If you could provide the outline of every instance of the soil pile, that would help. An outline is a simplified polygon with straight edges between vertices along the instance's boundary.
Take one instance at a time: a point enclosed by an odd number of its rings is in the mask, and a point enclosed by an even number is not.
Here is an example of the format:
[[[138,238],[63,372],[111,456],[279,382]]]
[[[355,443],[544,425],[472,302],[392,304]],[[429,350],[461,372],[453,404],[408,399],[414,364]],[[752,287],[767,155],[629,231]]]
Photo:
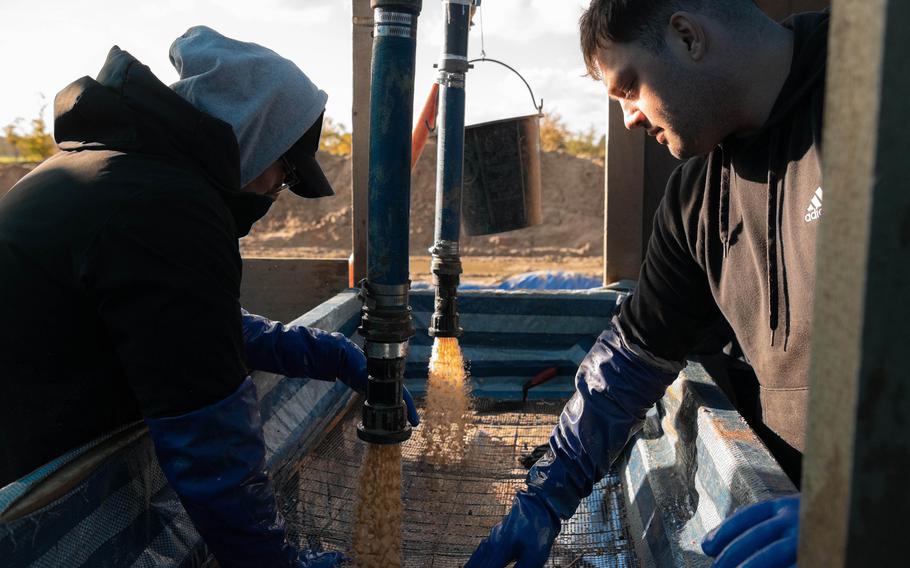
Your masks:
[[[462,237],[461,248],[463,254],[490,256],[598,256],[602,254],[604,194],[604,169],[602,164],[564,154],[543,152],[541,161],[543,223],[538,226],[492,236]],[[292,194],[283,194],[266,217],[255,225],[249,236],[241,241],[243,250],[260,255],[286,247],[313,249],[326,256],[347,256],[351,249],[351,167],[349,157],[320,155],[319,160],[337,195],[333,197],[312,200],[299,198]],[[433,240],[435,208],[436,174],[436,142],[430,139],[412,177],[410,248],[411,255],[425,255]]]
[[[501,256],[596,257],[601,255],[603,239],[603,192],[604,169],[602,164],[565,154],[544,152],[541,156],[543,223],[538,226],[491,236],[461,237],[462,254],[478,256]],[[240,241],[243,254],[258,256],[280,255],[282,249],[306,249],[312,256],[347,257],[351,250],[351,173],[350,158],[325,154],[318,157],[337,194],[333,198],[303,199],[291,194],[283,193],[265,218],[255,225],[249,236]],[[436,179],[436,140],[430,139],[412,177],[410,249],[411,255],[425,255],[433,240]],[[36,164],[11,164],[0,167],[0,195],[4,194],[16,181],[34,168]]]

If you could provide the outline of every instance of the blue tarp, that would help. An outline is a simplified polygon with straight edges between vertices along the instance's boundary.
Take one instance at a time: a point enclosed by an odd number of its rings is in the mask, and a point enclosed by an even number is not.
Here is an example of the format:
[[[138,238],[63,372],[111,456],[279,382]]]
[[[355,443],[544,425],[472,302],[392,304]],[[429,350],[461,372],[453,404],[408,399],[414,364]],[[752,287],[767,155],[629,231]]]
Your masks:
[[[556,271],[536,271],[514,275],[505,279],[497,284],[485,285],[469,282],[471,281],[462,282],[458,288],[461,290],[583,290],[599,288],[603,285],[601,277],[583,273]],[[412,290],[426,290],[432,288],[431,284],[424,282],[412,284]]]
[[[517,290],[521,289],[536,290],[582,290],[602,287],[602,278],[588,274],[557,271],[538,271],[515,275],[504,280],[495,288],[505,290]]]
[[[642,566],[707,566],[710,562],[697,547],[703,535],[736,507],[793,491],[792,485],[753,433],[699,366],[691,364],[650,414],[644,429],[631,445],[620,470],[625,493],[596,494],[581,505],[579,522],[566,524],[560,539],[586,543],[599,551],[599,539],[616,534],[585,523],[607,523],[606,511],[618,509],[613,503],[625,498],[631,538]],[[35,474],[0,489],[0,565],[4,568],[62,568],[97,567],[126,568],[193,567],[206,565],[207,550],[158,466],[151,443],[140,425],[61,458]],[[520,400],[524,381],[549,367],[558,370],[554,380],[532,391],[532,397],[567,397],[574,391],[573,375],[599,332],[606,327],[629,287],[576,292],[502,291],[469,292],[459,296],[459,313],[466,332],[460,341],[476,396]],[[256,373],[255,379],[259,392],[269,464],[276,493],[295,540],[312,548],[336,546],[307,531],[316,522],[301,499],[301,483],[307,483],[314,472],[301,471],[299,459],[347,401],[351,392],[342,384]],[[415,393],[422,393],[433,342],[426,332],[434,306],[433,292],[429,290],[410,296],[416,334],[411,340],[405,380]],[[354,291],[345,291],[300,318],[296,322],[352,335],[359,321],[361,302]],[[543,272],[513,277],[505,282],[552,286],[561,281],[572,281],[568,274]],[[31,512],[3,518],[22,498],[35,496],[38,490],[48,490],[46,502],[35,500]],[[73,472],[74,463],[100,449],[111,450],[97,456],[99,464]],[[599,552],[581,561],[604,567]],[[343,492],[330,497],[344,508]],[[494,442],[511,445],[510,438]]]

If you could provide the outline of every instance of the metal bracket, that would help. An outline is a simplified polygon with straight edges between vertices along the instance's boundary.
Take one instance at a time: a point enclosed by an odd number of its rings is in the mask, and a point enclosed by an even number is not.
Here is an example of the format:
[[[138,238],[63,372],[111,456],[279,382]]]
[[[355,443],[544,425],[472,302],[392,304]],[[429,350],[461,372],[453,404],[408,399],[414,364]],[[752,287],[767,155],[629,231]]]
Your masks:
[[[379,359],[402,359],[407,357],[409,349],[409,342],[397,343],[380,343],[367,341],[365,344],[365,353],[368,358]]]
[[[451,257],[458,257],[460,253],[459,250],[459,241],[439,240],[434,243],[434,245],[427,251],[432,255],[442,258]]]
[[[422,0],[371,0],[371,8],[375,10],[380,8],[391,9],[403,9],[408,10],[417,15],[422,10]]]
[[[449,88],[456,88],[465,89],[465,74],[461,73],[444,71],[440,71],[438,75],[437,82],[442,86]]]

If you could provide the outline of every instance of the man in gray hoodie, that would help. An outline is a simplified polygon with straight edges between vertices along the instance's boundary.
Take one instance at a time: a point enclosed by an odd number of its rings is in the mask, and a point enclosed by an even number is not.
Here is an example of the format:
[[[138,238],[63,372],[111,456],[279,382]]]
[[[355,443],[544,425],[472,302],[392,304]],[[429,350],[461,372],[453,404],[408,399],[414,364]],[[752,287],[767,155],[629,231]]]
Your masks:
[[[821,140],[828,13],[798,15],[778,25],[749,0],[593,0],[581,20],[581,45],[589,73],[604,83],[610,96],[621,104],[627,129],[643,128],[678,158],[689,160],[673,173],[659,209],[637,287],[581,365],[576,376],[576,392],[563,411],[546,453],[529,472],[527,491],[518,492],[511,512],[480,546],[467,566],[498,568],[517,558],[519,568],[542,566],[561,527],[607,471],[651,408],[684,366],[686,358],[719,322],[728,322],[760,380],[760,418],[767,429],[796,454],[804,449],[816,235],[822,213]],[[717,558],[715,566],[790,567],[796,560],[799,497],[790,496],[741,510],[706,538],[702,549]]]
[[[326,97],[294,63],[261,46],[237,41],[202,26],[192,28],[172,43],[170,56],[181,77],[170,89],[130,54],[114,46],[96,79],[84,77],[67,86],[55,99],[55,136],[61,151],[15,185],[0,201],[0,311],[7,322],[0,327],[1,397],[7,404],[0,416],[0,487],[20,478],[47,462],[114,429],[144,418],[162,469],[208,547],[222,567],[319,567],[336,565],[341,555],[302,553],[289,542],[265,468],[265,449],[255,388],[248,374],[253,369],[329,381],[339,379],[355,390],[366,389],[366,359],[358,347],[342,335],[298,326],[284,326],[240,309],[241,264],[238,242],[284,188],[309,199],[333,194],[316,158]],[[409,402],[409,418],[416,426],[417,416]]]

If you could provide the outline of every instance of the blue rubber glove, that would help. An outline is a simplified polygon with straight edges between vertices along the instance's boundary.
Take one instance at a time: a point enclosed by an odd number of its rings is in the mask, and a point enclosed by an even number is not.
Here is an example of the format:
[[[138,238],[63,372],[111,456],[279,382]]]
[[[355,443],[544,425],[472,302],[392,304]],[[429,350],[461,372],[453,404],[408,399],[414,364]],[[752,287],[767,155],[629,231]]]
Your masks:
[[[333,381],[337,378],[353,390],[365,395],[368,382],[367,361],[362,349],[340,333],[330,333],[322,330],[296,325],[288,326],[242,310],[243,332],[248,365],[253,369],[294,377],[306,377],[319,380]],[[404,387],[403,396],[410,424],[415,427],[419,425],[419,419],[411,394]]]
[[[276,567],[281,568],[321,568],[337,565],[344,557],[338,553],[301,553],[287,541],[284,522],[277,509],[276,500],[265,468],[265,449],[255,388],[251,379],[247,378],[230,397],[182,416],[146,419],[160,466],[206,544],[222,568]]]
[[[506,566],[513,560],[518,560],[514,568],[531,568],[543,566],[549,557],[553,543],[561,528],[561,521],[550,509],[544,500],[530,492],[521,491],[515,497],[511,511],[481,544],[472,556],[465,568],[497,568]]]
[[[500,568],[517,559],[516,567],[529,568],[544,566],[562,521],[571,518],[582,499],[590,494],[595,483],[603,478],[630,438],[640,427],[647,411],[663,394],[666,388],[676,377],[683,365],[661,370],[644,362],[624,344],[615,326],[601,334],[576,374],[576,392],[566,405],[550,438],[548,452],[529,470],[527,492],[519,492],[511,511],[480,545],[465,568]]]
[[[302,551],[298,558],[296,568],[332,568],[342,566],[351,566],[351,559],[338,552],[331,552],[315,553],[311,551]]]
[[[799,525],[799,515],[800,499],[799,495],[788,496],[754,504],[741,509],[727,519],[706,536],[702,544],[703,551],[708,555],[716,558],[713,568],[788,568],[796,565]]]

